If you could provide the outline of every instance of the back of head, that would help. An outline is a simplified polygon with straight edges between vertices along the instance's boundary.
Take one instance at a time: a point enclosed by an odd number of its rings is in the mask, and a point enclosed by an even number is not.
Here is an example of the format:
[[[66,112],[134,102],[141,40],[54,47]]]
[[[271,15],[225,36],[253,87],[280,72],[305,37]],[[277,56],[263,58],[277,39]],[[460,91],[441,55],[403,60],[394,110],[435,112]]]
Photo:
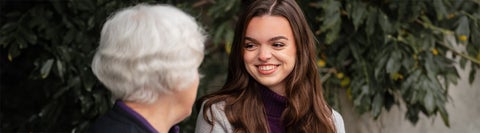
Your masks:
[[[167,93],[174,89],[181,89],[185,88],[194,81],[194,74],[198,74],[198,68],[203,58],[203,54],[205,37],[203,31],[197,24],[194,18],[180,10],[172,6],[166,5],[152,5],[140,4],[135,6],[126,8],[117,12],[106,21],[101,32],[100,44],[92,62],[92,70],[97,77],[112,93],[114,97],[121,100],[148,103],[155,101],[159,93]]]

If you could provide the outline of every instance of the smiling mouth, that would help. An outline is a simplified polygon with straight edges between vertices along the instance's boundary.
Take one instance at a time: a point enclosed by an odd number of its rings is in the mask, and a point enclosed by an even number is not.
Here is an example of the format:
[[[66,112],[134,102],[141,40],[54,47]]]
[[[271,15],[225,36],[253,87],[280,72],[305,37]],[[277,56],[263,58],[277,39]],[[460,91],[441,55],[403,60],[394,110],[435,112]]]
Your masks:
[[[264,74],[270,74],[274,72],[275,72],[276,68],[281,65],[275,65],[271,64],[273,65],[257,65],[258,71],[259,73]]]
[[[274,69],[276,66],[277,65],[269,65],[265,66],[258,66],[259,69],[263,71],[266,71]]]

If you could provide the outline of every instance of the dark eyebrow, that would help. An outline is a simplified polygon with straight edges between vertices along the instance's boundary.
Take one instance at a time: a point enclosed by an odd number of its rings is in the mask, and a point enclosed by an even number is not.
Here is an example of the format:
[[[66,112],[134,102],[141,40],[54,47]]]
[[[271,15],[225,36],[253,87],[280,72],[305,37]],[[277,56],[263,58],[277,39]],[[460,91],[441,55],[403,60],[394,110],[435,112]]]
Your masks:
[[[284,36],[278,36],[274,37],[268,40],[270,41],[270,42],[279,40],[283,39],[288,40],[288,38]],[[245,40],[253,41],[251,42],[258,43],[258,41],[250,37],[247,37],[246,35]]]
[[[258,44],[258,41],[250,37],[247,37],[246,35],[245,40],[248,40]]]
[[[274,37],[268,40],[270,41],[270,42],[279,40],[283,39],[288,40],[288,38],[284,36],[278,36]]]

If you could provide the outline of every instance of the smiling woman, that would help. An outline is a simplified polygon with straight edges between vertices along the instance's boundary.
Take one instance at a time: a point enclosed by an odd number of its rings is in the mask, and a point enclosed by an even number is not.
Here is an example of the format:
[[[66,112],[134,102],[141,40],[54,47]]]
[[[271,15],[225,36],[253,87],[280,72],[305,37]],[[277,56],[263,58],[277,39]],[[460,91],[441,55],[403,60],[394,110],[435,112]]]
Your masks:
[[[251,20],[247,27],[245,39],[245,48],[243,56],[246,68],[249,74],[257,81],[261,84],[280,95],[285,96],[285,79],[292,71],[294,67],[296,59],[296,46],[292,31],[288,20],[283,17],[264,15],[266,16],[255,17]]]
[[[237,25],[229,59],[227,81],[221,89],[200,99],[203,103],[203,107],[198,115],[196,131],[200,133],[209,132],[221,133],[226,132],[247,132],[252,133],[260,132],[264,133],[303,132],[344,133],[342,116],[328,106],[323,97],[323,92],[316,64],[316,52],[314,36],[309,27],[301,10],[294,0],[258,0],[246,4],[248,5],[241,16]]]

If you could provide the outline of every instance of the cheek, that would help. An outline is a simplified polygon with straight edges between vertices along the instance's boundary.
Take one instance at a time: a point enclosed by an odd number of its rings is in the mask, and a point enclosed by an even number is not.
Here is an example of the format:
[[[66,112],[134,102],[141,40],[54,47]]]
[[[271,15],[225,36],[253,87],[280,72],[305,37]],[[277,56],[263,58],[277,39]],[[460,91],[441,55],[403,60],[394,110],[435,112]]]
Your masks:
[[[281,51],[282,52],[277,52],[274,54],[277,58],[278,59],[283,62],[290,65],[294,65],[296,60],[296,56],[297,56],[295,52]]]
[[[193,101],[195,100],[197,93],[200,81],[199,75],[198,74],[195,80],[191,85],[189,90],[187,91],[190,93],[190,97],[193,97]]]
[[[297,57],[297,54],[296,47],[294,47],[290,49],[287,51],[287,57],[291,65],[295,65]]]
[[[245,53],[243,56],[243,60],[246,66],[248,67],[248,65],[253,63],[255,59],[255,57],[254,53],[250,52],[249,53]]]
[[[256,69],[254,65],[253,67],[253,63],[255,62],[255,56],[253,54],[249,53],[250,54],[244,54],[243,58],[244,64],[244,66],[246,70],[248,73],[248,74],[252,75],[255,73],[253,73],[255,70]]]

